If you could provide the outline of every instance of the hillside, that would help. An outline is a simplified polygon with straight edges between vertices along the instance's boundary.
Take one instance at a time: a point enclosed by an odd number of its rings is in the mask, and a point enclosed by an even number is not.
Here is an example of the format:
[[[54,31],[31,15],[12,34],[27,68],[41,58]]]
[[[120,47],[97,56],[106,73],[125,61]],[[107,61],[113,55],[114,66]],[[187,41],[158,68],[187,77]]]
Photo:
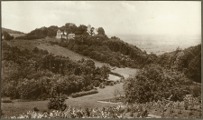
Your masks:
[[[163,54],[158,57],[158,61],[157,62],[164,67],[167,68],[183,72],[186,76],[194,81],[199,82],[201,82],[201,45],[197,45],[197,46],[190,47],[183,50],[177,49],[176,51]]]
[[[10,46],[17,47],[22,50],[27,49],[31,51],[37,47],[38,48],[42,50],[48,51],[50,53],[56,56],[61,56],[68,57],[72,60],[75,61],[81,60],[83,58],[87,60],[92,60],[93,62],[94,60],[95,66],[100,67],[104,65],[106,65],[110,67],[111,68],[115,68],[111,70],[113,71],[111,72],[117,73],[127,78],[132,75],[134,75],[137,71],[137,69],[131,68],[127,68],[129,67],[124,68],[112,67],[111,65],[104,63],[101,62],[90,58],[86,56],[79,54],[66,48],[62,47],[58,45],[52,45],[47,41],[52,41],[56,39],[53,39],[47,38],[47,39],[29,40],[18,40],[20,39],[9,41],[3,41],[3,43],[5,43],[9,45]]]
[[[13,30],[7,28],[3,28],[2,26],[2,31],[5,31],[11,34],[24,34],[24,33],[19,31]]]
[[[6,32],[10,34],[11,36],[18,37],[24,35],[25,33],[19,31],[13,30],[7,28],[3,28],[2,26],[2,32]]]
[[[97,32],[94,32],[95,27],[91,27],[89,31],[89,27],[85,25],[81,25],[77,26],[75,24],[71,23],[66,23],[65,25],[60,27],[56,26],[44,27],[38,28],[25,35],[24,37],[18,37],[18,39],[32,40],[35,39],[44,39],[48,37],[51,38],[55,38],[57,30],[65,31],[67,34],[71,33],[75,34],[75,36],[74,40],[60,40],[57,42],[52,41],[52,44],[56,44],[69,49],[75,52],[91,58],[101,62],[104,63],[110,64],[111,66],[122,67],[141,68],[147,64],[154,63],[152,62],[156,59],[156,55],[152,54],[148,54],[144,51],[143,51],[135,45],[132,45],[125,42],[119,38],[115,36],[114,36],[110,38],[105,34],[105,30],[101,27],[97,28]]]

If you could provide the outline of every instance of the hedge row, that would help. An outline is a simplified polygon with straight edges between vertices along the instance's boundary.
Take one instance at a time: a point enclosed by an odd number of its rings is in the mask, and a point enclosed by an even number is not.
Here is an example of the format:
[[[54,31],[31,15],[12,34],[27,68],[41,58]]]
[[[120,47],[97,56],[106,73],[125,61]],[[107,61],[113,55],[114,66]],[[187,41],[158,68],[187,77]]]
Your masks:
[[[86,95],[95,94],[99,92],[96,90],[91,90],[89,91],[85,91],[74,93],[71,95],[73,98],[80,97]]]
[[[124,79],[124,76],[123,76],[119,74],[114,72],[110,72],[110,74],[120,77]]]

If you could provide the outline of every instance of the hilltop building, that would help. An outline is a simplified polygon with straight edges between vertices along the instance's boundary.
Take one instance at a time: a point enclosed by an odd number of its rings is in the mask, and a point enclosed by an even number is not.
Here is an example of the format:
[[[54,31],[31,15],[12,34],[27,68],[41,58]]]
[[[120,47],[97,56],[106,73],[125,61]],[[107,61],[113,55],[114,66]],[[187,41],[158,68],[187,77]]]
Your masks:
[[[69,35],[68,33],[68,39],[70,40],[71,39],[75,39],[75,34],[74,33],[70,33]]]
[[[56,35],[56,39],[69,39],[67,40],[71,39],[75,39],[75,34],[73,33],[67,34],[67,32],[65,31],[58,30]]]
[[[62,32],[60,31],[62,30],[58,30],[56,36],[57,39],[61,39]]]

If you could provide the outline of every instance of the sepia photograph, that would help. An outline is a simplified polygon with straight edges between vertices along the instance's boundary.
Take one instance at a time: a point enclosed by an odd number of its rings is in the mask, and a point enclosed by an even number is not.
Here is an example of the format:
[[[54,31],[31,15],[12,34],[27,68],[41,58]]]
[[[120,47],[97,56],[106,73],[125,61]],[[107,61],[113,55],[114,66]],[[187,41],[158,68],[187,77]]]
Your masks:
[[[144,118],[181,118],[198,119],[202,118],[201,75],[201,1],[1,1],[1,67],[0,116],[4,119],[32,119],[55,118],[109,118],[113,119]]]

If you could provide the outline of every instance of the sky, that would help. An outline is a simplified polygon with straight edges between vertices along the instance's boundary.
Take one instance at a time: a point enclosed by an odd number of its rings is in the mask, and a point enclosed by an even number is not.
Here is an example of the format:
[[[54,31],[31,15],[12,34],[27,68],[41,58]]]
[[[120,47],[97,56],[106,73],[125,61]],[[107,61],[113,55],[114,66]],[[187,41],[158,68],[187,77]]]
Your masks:
[[[78,26],[81,24],[87,25],[89,24],[97,28],[99,27],[103,27],[107,35],[122,34],[142,34],[157,35],[161,34],[174,35],[201,35],[201,1],[160,1],[99,1],[34,1],[2,1],[2,27],[21,31],[27,33],[34,29],[46,26],[56,25],[60,27],[66,23],[74,23]]]

